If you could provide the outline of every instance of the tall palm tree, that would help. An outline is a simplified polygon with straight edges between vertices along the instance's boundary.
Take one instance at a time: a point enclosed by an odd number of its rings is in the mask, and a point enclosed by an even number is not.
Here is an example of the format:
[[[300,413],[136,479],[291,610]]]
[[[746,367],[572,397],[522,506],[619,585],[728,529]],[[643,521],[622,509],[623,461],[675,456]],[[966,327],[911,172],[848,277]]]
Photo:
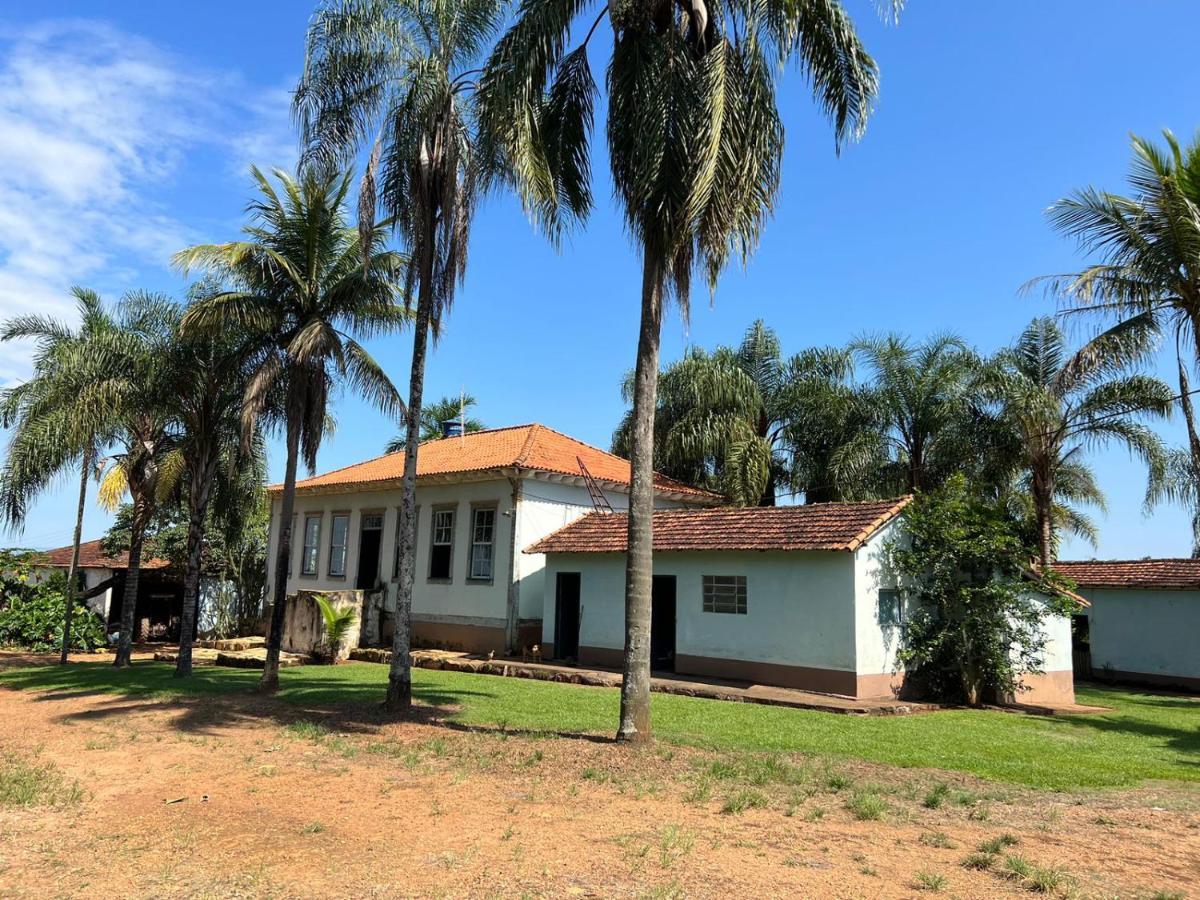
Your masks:
[[[392,660],[386,704],[394,712],[411,707],[411,672],[409,666],[412,591],[415,578],[416,486],[426,356],[431,331],[435,338],[465,274],[469,233],[481,186],[482,165],[475,133],[474,95],[479,62],[507,9],[503,0],[333,0],[318,8],[309,30],[305,71],[296,93],[295,104],[311,159],[344,160],[368,143],[372,148],[360,195],[360,220],[367,223],[379,200],[396,223],[412,262],[408,271],[406,298],[417,297],[404,444],[405,458],[399,526],[400,566]]]
[[[259,688],[267,692],[277,689],[297,468],[301,456],[310,472],[315,469],[331,391],[344,382],[386,414],[395,416],[404,406],[393,384],[358,339],[393,332],[410,320],[404,308],[396,303],[404,279],[405,259],[385,248],[390,222],[378,223],[364,229],[348,223],[345,206],[353,175],[307,168],[296,178],[276,169],[281,192],[256,168],[251,171],[261,193],[249,206],[251,222],[244,228],[245,240],[191,247],[176,254],[173,261],[181,270],[204,269],[228,288],[193,303],[182,320],[184,337],[239,329],[256,343],[241,413],[244,441],[253,435],[259,420],[283,422],[286,454],[267,657]]]
[[[1191,462],[1186,468],[1172,467],[1177,476],[1200,477],[1200,435],[1195,420],[1188,369],[1200,361],[1200,135],[1185,147],[1168,131],[1164,131],[1166,150],[1136,135],[1132,140],[1133,157],[1129,179],[1132,195],[1115,194],[1089,187],[1055,203],[1048,212],[1053,228],[1077,240],[1083,252],[1096,255],[1096,261],[1078,273],[1038,279],[1064,300],[1071,312],[1088,312],[1172,334],[1176,352],[1178,378]],[[1183,485],[1171,495],[1179,498],[1200,491],[1200,487]],[[1200,551],[1200,518],[1193,518],[1193,542]]]
[[[444,438],[443,423],[461,421],[463,433],[472,433],[484,430],[487,426],[479,419],[465,414],[467,410],[477,405],[477,399],[467,393],[457,397],[444,396],[434,403],[425,405],[421,408],[420,423],[420,442]],[[387,441],[384,452],[389,454],[404,451],[407,439],[407,429]]]
[[[180,444],[186,471],[188,508],[187,559],[185,571],[176,677],[189,677],[192,673],[192,647],[199,610],[201,569],[210,502],[222,480],[236,482],[243,491],[254,494],[262,487],[248,482],[244,475],[258,471],[263,449],[257,434],[242,436],[242,407],[260,344],[257,334],[236,329],[195,330],[180,339],[173,369],[175,385],[173,408],[180,427]],[[193,302],[203,302],[206,297],[221,292],[216,285],[202,283],[194,293]]]
[[[971,428],[972,407],[980,371],[980,361],[961,339],[951,334],[937,334],[916,345],[896,334],[856,340],[852,346],[873,376],[873,395],[886,425],[886,439],[891,449],[892,470],[886,479],[893,487],[889,493],[914,492],[937,486],[947,476],[963,469],[967,461],[977,453]]]
[[[1082,456],[1089,450],[1112,444],[1123,446],[1148,465],[1152,486],[1162,478],[1165,456],[1161,441],[1140,419],[1168,417],[1173,405],[1172,391],[1163,381],[1135,372],[1154,347],[1144,331],[1136,328],[1109,330],[1071,353],[1062,331],[1052,318],[1037,318],[1026,328],[1013,347],[1000,354],[985,386],[997,415],[1020,438],[1019,475],[1026,483],[1034,517],[1040,564],[1045,568],[1054,561],[1057,531],[1064,523],[1055,506],[1060,499],[1095,499],[1099,492]]]
[[[775,505],[777,487],[785,486],[790,465],[783,436],[787,426],[790,385],[777,334],[759,319],[750,326],[738,348],[720,347],[710,353],[696,347],[661,372],[656,399],[655,424],[656,469],[690,482],[722,490],[732,502],[742,505]],[[632,412],[626,413],[614,436],[614,453],[629,454],[633,428]],[[634,377],[630,374],[621,388],[627,403],[633,400]]]
[[[83,364],[80,380],[85,385],[76,403],[86,420],[101,421],[111,415],[119,426],[114,438],[115,450],[100,462],[107,468],[98,492],[98,503],[113,512],[128,493],[132,511],[127,570],[123,591],[119,636],[114,665],[119,668],[130,666],[145,532],[159,505],[179,489],[184,469],[172,403],[175,386],[173,375],[178,345],[179,307],[169,298],[153,293],[135,292],[125,295],[118,306],[117,329],[88,348],[93,357]]]
[[[789,359],[787,380],[791,386],[788,404],[788,422],[784,435],[792,467],[788,479],[794,491],[809,503],[872,499],[893,493],[883,481],[888,464],[886,426],[873,387],[854,382],[854,353],[848,348],[818,347],[805,350]]]
[[[0,393],[0,424],[13,430],[0,479],[0,515],[9,527],[22,527],[30,502],[66,468],[78,465],[79,487],[63,626],[60,664],[66,664],[71,641],[71,629],[88,481],[96,462],[97,452],[107,442],[112,421],[86,421],[71,409],[82,385],[74,382],[70,373],[78,373],[89,354],[89,344],[117,327],[95,292],[78,286],[73,289],[80,324],[74,329],[62,322],[40,315],[19,316],[7,321],[0,330],[0,341],[32,339],[38,343],[31,378]]]
[[[783,145],[783,127],[775,102],[776,77],[783,63],[795,60],[811,85],[816,102],[833,121],[837,146],[863,132],[877,88],[877,67],[860,42],[851,19],[839,2],[797,3],[787,0],[616,0],[597,4],[522,0],[515,22],[494,49],[482,75],[480,108],[489,154],[500,157],[529,214],[556,239],[574,219],[586,217],[592,205],[589,145],[597,88],[589,68],[588,45],[606,15],[614,38],[608,70],[607,142],[615,188],[642,256],[641,319],[633,389],[632,466],[626,584],[625,649],[619,740],[650,739],[650,637],[654,430],[663,301],[672,296],[686,314],[692,273],[703,271],[712,290],[732,251],[747,259],[776,200]],[[592,14],[600,7],[580,46],[567,50],[577,20]]]

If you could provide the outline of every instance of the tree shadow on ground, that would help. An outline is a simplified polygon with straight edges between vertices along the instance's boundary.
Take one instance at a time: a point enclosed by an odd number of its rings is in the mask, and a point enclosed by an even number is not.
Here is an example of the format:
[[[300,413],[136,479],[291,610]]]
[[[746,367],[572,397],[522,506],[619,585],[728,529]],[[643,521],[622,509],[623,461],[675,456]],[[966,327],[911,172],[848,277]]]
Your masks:
[[[495,692],[413,684],[414,708],[403,717],[385,711],[382,702],[387,683],[339,674],[343,667],[300,667],[284,671],[279,693],[267,696],[256,692],[260,671],[198,667],[190,679],[175,679],[171,667],[140,661],[131,667],[119,670],[103,663],[84,663],[64,667],[12,668],[0,672],[0,688],[28,690],[36,703],[55,703],[102,698],[106,701],[81,710],[64,711],[58,718],[63,722],[94,722],[118,719],[125,716],[159,712],[171,715],[169,728],[193,736],[211,736],[226,728],[269,723],[282,728],[303,721],[315,722],[331,731],[352,734],[376,734],[385,726],[401,724],[427,724],[462,733],[492,733],[519,736],[554,736],[610,743],[612,738],[576,732],[552,732],[499,725],[467,725],[452,718],[472,698],[496,698]]]
[[[1152,739],[1173,750],[1189,756],[1179,761],[1187,765],[1200,766],[1200,705],[1178,696],[1149,694],[1123,696],[1122,711],[1107,714],[1062,716],[1059,721],[1071,727]]]

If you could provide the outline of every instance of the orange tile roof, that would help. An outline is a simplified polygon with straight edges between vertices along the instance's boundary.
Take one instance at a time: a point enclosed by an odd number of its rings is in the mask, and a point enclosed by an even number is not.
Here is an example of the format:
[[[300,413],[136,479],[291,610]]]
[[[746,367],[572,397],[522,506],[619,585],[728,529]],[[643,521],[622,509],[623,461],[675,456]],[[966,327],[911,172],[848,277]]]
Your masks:
[[[1073,580],[1082,587],[1103,588],[1200,589],[1200,559],[1182,558],[1158,559],[1073,561],[1061,561],[1053,564],[1053,570]]]
[[[418,478],[511,469],[524,469],[576,477],[580,475],[578,459],[582,459],[592,476],[601,482],[629,485],[631,464],[626,460],[581,442],[539,423],[469,433],[463,437],[446,438],[422,442],[418,459]],[[312,492],[324,489],[341,491],[401,481],[403,474],[405,454],[399,451],[296,482],[298,492]],[[701,502],[720,503],[720,496],[661,475],[655,475],[655,484],[658,491],[675,493]],[[280,491],[281,485],[273,485],[269,490]]]
[[[666,510],[655,511],[653,519],[654,551],[853,551],[904,509],[911,497],[890,500],[849,503],[827,503],[796,506]],[[627,545],[627,518],[625,514],[607,515],[593,512],[525,549],[527,553],[568,552],[625,552]]]
[[[100,568],[123,569],[128,567],[128,552],[122,552],[114,556],[109,556],[104,553],[101,540],[81,542],[80,547],[79,568]],[[73,547],[70,545],[39,553],[46,559],[46,565],[57,568],[69,568]],[[160,569],[170,566],[168,560],[156,559],[142,559],[141,569]]]

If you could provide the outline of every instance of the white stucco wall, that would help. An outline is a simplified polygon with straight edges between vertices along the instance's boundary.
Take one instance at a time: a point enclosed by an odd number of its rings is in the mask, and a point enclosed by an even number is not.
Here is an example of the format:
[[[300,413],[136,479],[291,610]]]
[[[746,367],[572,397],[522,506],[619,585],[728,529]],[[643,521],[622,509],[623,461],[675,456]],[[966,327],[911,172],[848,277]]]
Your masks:
[[[418,619],[498,627],[505,625],[508,589],[512,572],[513,527],[516,523],[517,556],[515,562],[521,620],[542,618],[545,588],[544,557],[519,551],[593,510],[586,487],[536,476],[520,478],[520,498],[514,508],[512,483],[506,478],[418,486],[417,568],[413,594],[413,613]],[[297,494],[288,591],[353,589],[357,573],[362,515],[369,512],[384,513],[380,571],[386,589],[388,609],[395,609],[396,583],[393,574],[400,490],[356,491],[333,494]],[[467,580],[472,505],[496,505],[493,580],[488,584]],[[449,505],[456,509],[451,582],[431,582],[428,577],[432,509]],[[350,513],[346,577],[331,577],[328,573],[333,514]],[[317,577],[299,575],[305,515],[321,514],[320,551]],[[280,500],[277,494],[272,502],[268,564],[268,593],[274,581],[275,550],[278,543]],[[604,492],[615,509],[627,509],[628,495],[607,487]],[[659,498],[660,508],[681,505]]]
[[[112,600],[112,588],[109,587],[99,594],[86,600],[86,606],[98,615],[107,620]],[[82,568],[85,592],[90,590],[98,584],[112,578],[113,570],[105,568]],[[39,581],[56,571],[64,571],[47,567],[35,569],[31,572],[32,577]]]
[[[1044,672],[1073,671],[1072,635],[1070,618],[1068,616],[1047,614],[1043,620],[1042,630],[1046,640],[1042,655],[1041,666]]]
[[[654,574],[676,576],[676,654],[856,672],[855,650],[854,559],[849,553],[659,553],[655,555]],[[624,644],[624,554],[550,554],[546,568],[547,601],[543,621],[543,641],[554,642],[554,585],[558,572],[581,572],[580,645],[620,650]],[[702,609],[702,575],[745,575],[747,579],[747,614],[703,613]]]
[[[458,621],[503,627],[506,615],[513,519],[512,488],[506,478],[485,481],[435,485],[420,485],[417,492],[418,514],[413,614],[429,621]],[[387,593],[387,608],[395,609],[396,581],[393,576],[400,490],[313,495],[298,494],[296,500],[296,526],[292,540],[292,556],[287,591],[353,589],[357,576],[362,517],[364,513],[382,513],[384,517],[380,559],[380,575]],[[471,510],[474,505],[494,505],[497,510],[495,524],[493,577],[490,583],[467,579],[471,533]],[[446,583],[429,581],[430,533],[433,509],[448,506],[456,509],[450,580]],[[328,575],[332,530],[332,515],[343,512],[350,514],[345,578]],[[321,514],[319,566],[317,577],[300,575],[305,515]],[[273,585],[280,502],[277,496],[272,504],[270,580]]]
[[[903,626],[881,621],[879,591],[896,588],[896,579],[889,566],[888,548],[898,535],[897,525],[900,520],[894,520],[878,532],[854,553],[854,603],[856,672],[860,675],[891,675],[897,671],[897,656],[903,639]]]
[[[1090,618],[1092,668],[1097,674],[1107,667],[1117,672],[1145,674],[1155,676],[1200,679],[1200,591],[1097,589],[1081,588],[1080,593],[1093,603],[1090,609],[1080,610]]]

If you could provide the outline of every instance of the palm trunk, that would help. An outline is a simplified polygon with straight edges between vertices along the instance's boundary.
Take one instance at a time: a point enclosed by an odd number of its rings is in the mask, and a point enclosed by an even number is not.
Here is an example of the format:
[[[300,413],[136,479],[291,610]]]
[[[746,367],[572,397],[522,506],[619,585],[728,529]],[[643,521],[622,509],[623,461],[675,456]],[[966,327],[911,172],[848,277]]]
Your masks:
[[[393,643],[385,707],[389,712],[400,713],[410,710],[412,703],[411,668],[410,664],[412,592],[415,580],[416,494],[421,409],[428,338],[433,302],[432,267],[432,252],[427,243],[421,259],[422,266],[410,376],[409,398],[405,419],[405,461],[398,526],[399,579],[395,611]]]
[[[1039,561],[1043,571],[1047,570],[1054,560],[1054,538],[1052,514],[1054,487],[1051,477],[1035,475],[1032,486],[1037,530]]]
[[[294,396],[288,396],[287,449],[284,484],[281,499],[281,513],[279,539],[276,555],[271,617],[264,668],[259,684],[260,692],[273,692],[279,688],[279,666],[290,563],[292,531],[292,519],[294,511],[296,477],[298,462],[301,421],[301,412]],[[291,387],[288,393],[293,394],[296,389]]]
[[[71,642],[71,634],[73,611],[76,593],[76,580],[78,568],[83,521],[85,509],[88,477],[93,455],[90,448],[83,453],[81,464],[80,487],[76,521],[73,538],[72,554],[68,572],[60,661],[64,666],[68,661],[68,655]]]
[[[192,651],[199,608],[201,567],[205,519],[215,473],[216,461],[215,449],[200,452],[204,459],[198,471],[193,473],[191,489],[189,493],[189,525],[187,543],[187,569],[185,574],[177,665],[174,675],[178,678],[189,677],[192,673]]]
[[[650,653],[653,559],[652,539],[654,499],[653,471],[654,427],[663,298],[664,267],[660,259],[647,248],[644,259],[640,329],[635,375],[631,436],[631,485],[628,524],[625,612],[625,640],[619,729],[616,736],[618,740],[644,742],[651,740],[650,691]]]
[[[117,651],[114,666],[118,668],[129,667],[131,663],[133,637],[136,615],[136,607],[140,577],[140,565],[145,533],[150,511],[148,498],[144,494],[144,490],[138,490],[133,498],[133,515],[126,577],[123,596],[120,628]]]

